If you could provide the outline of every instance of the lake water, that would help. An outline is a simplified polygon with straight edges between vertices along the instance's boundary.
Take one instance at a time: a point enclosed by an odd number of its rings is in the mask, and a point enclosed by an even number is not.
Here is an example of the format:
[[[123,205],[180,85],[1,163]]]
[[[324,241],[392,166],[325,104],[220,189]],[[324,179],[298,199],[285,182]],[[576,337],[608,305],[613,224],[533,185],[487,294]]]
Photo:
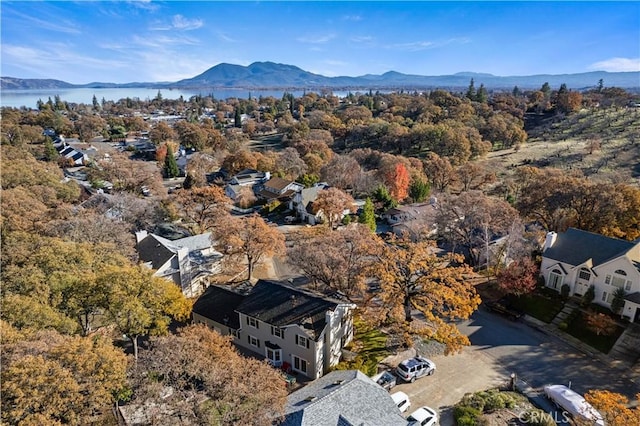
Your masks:
[[[75,88],[71,89],[59,89],[7,90],[0,91],[0,106],[17,108],[24,107],[36,109],[39,99],[46,103],[50,97],[53,101],[57,94],[63,102],[92,104],[93,96],[100,102],[103,98],[107,101],[116,101],[127,98],[145,100],[150,100],[156,97],[159,91],[164,99],[179,99],[181,95],[186,100],[193,96],[198,95],[206,96],[213,95],[215,99],[240,98],[246,99],[250,96],[255,97],[265,97],[272,96],[278,99],[282,98],[285,91],[281,90],[264,90],[230,89],[219,90],[213,89],[194,90],[138,88],[106,88],[102,89],[84,88]],[[302,96],[304,91],[288,91],[297,97]],[[348,92],[333,92],[338,96],[346,96]]]

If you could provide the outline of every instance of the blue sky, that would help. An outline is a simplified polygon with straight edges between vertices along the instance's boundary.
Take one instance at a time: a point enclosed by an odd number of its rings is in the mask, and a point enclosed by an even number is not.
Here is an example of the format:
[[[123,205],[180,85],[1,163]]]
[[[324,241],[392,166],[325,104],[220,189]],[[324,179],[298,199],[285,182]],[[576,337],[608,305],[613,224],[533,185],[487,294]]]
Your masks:
[[[221,62],[246,65],[260,60],[293,65],[325,76],[379,74],[392,70],[408,74],[439,75],[468,71],[507,75],[555,74],[594,71],[640,71],[640,2],[370,2],[195,1],[61,1],[15,2],[3,0],[0,5],[1,27],[1,75],[22,78],[52,78],[78,84],[93,82],[173,81],[194,76]]]

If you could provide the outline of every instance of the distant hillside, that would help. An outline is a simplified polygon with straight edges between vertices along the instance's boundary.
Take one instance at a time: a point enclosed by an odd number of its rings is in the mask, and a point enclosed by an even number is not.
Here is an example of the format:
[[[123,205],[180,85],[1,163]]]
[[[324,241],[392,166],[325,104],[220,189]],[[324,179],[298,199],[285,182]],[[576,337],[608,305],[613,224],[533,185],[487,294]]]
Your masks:
[[[546,74],[527,76],[499,76],[483,73],[463,72],[452,75],[432,76],[406,74],[390,71],[380,75],[369,74],[357,77],[344,76],[328,77],[302,70],[296,66],[269,62],[255,62],[248,66],[243,66],[225,63],[219,64],[194,77],[174,82],[136,83],[119,84],[111,83],[93,83],[82,85],[76,85],[57,80],[38,80],[1,77],[1,86],[2,90],[17,89],[88,88],[150,87],[155,88],[243,88],[266,89],[396,89],[415,90],[433,88],[466,88],[473,77],[477,88],[482,83],[487,89],[510,89],[517,86],[523,89],[539,88],[547,81],[554,89],[564,83],[571,89],[580,90],[595,87],[601,78],[607,87],[619,87],[629,89],[640,89],[640,72],[611,72],[597,71],[584,73],[555,75]]]
[[[75,85],[59,80],[49,79],[22,79],[10,77],[0,77],[0,87],[2,90],[41,89],[48,89],[71,88],[75,87]]]

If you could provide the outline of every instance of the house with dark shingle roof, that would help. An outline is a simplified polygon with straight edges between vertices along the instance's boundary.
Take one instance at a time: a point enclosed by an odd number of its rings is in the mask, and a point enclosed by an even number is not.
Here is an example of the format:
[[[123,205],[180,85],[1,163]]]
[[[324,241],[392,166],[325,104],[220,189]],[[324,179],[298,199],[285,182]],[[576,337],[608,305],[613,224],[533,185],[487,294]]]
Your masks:
[[[224,334],[233,334],[235,344],[265,358],[274,366],[315,379],[321,376],[340,361],[342,350],[353,338],[353,325],[352,312],[356,305],[344,301],[331,298],[294,287],[281,281],[260,280],[244,294],[232,295],[230,290],[217,286],[210,287],[195,303],[193,310],[193,321],[204,323]]]
[[[155,275],[172,280],[180,287],[184,295],[188,297],[194,297],[201,293],[208,286],[207,277],[219,272],[221,267],[220,263],[223,256],[213,248],[213,243],[210,232],[174,240],[169,240],[158,235],[144,231],[136,232],[137,250],[140,262],[155,270]]]
[[[285,407],[285,414],[281,426],[340,426],[345,425],[390,426],[407,425],[407,421],[402,415],[388,392],[368,377],[358,370],[336,370],[290,394]]]
[[[581,296],[593,285],[595,292],[595,303],[610,308],[616,291],[624,291],[625,305],[620,314],[632,321],[640,322],[640,239],[633,242],[608,237],[570,227],[566,232],[561,233],[549,232],[544,243],[540,273],[545,279],[545,285],[560,292],[563,286],[568,286],[569,295]]]

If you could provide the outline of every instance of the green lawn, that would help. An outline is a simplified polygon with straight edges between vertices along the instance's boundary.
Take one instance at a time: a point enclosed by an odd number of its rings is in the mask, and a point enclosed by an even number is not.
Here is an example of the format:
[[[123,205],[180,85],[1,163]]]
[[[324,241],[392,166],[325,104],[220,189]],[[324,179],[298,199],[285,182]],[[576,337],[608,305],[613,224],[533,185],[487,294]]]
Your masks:
[[[387,335],[376,329],[368,327],[360,321],[355,321],[354,325],[355,331],[354,339],[351,350],[358,354],[353,361],[344,361],[338,364],[335,368],[340,370],[351,369],[357,369],[370,376],[377,374],[377,367],[379,362],[391,353],[387,348]]]
[[[535,293],[526,295],[518,297],[512,296],[508,299],[513,305],[523,311],[527,314],[546,323],[550,323],[553,319],[562,309],[564,305],[558,293],[557,298],[552,298]]]
[[[568,326],[565,332],[598,350],[604,353],[608,353],[624,330],[624,327],[620,326],[617,327],[615,332],[611,335],[606,336],[602,335],[598,336],[587,328],[582,312],[580,312],[572,321],[568,323]]]

